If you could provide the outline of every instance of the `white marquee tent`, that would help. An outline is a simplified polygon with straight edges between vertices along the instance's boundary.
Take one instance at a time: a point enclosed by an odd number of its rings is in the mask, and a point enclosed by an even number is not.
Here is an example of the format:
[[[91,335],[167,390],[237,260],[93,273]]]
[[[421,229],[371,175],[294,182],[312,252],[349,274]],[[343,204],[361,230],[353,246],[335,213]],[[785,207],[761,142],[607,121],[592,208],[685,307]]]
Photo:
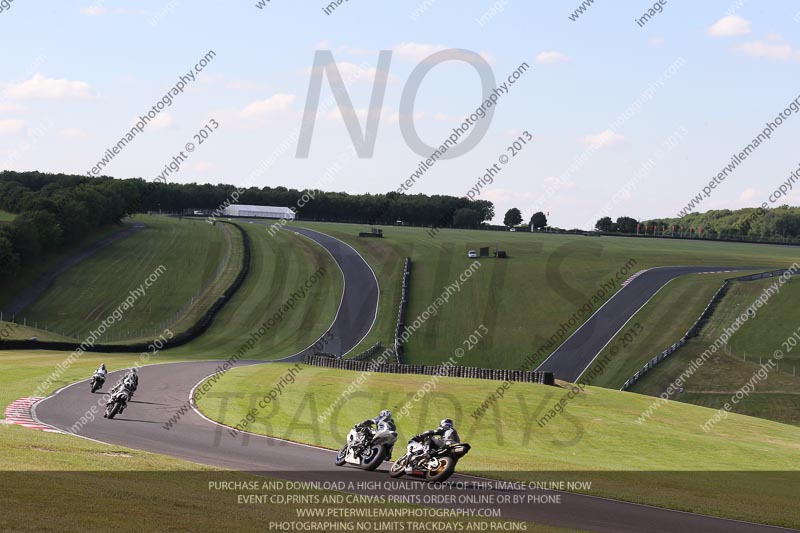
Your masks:
[[[289,207],[284,207],[234,204],[225,208],[223,212],[223,216],[251,217],[272,218],[294,220],[296,214]]]

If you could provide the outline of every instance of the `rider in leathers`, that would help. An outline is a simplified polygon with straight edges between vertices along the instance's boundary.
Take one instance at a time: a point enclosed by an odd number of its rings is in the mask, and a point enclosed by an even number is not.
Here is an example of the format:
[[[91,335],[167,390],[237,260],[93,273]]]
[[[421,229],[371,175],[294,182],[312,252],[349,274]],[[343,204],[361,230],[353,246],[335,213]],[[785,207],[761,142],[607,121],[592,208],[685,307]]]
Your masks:
[[[409,439],[420,443],[424,446],[421,451],[416,453],[409,461],[412,466],[416,465],[420,459],[428,456],[430,451],[438,449],[448,445],[457,444],[461,442],[458,434],[454,427],[452,419],[446,418],[441,420],[438,428],[425,431]]]
[[[396,432],[396,426],[390,410],[384,408],[375,419],[368,419],[356,425],[358,427],[364,427],[371,428],[374,424],[376,427],[373,434],[373,438],[383,432]],[[387,450],[387,455],[386,460],[390,460],[393,450],[393,446]]]

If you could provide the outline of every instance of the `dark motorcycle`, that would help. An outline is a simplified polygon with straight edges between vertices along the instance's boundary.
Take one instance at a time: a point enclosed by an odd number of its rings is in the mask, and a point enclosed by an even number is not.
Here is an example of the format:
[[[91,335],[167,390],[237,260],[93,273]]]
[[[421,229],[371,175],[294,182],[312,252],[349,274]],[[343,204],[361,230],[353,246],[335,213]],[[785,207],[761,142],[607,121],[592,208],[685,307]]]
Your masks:
[[[94,374],[91,380],[91,392],[94,393],[98,390],[101,389],[105,381],[105,377],[101,374]]]
[[[427,446],[423,443],[413,439],[409,442],[407,452],[395,461],[391,467],[389,473],[391,477],[398,478],[406,474],[418,477],[423,477],[430,482],[442,482],[449,478],[454,472],[458,460],[468,453],[472,447],[467,443],[456,443],[435,447]]]
[[[129,390],[125,389],[120,390],[120,391],[113,393],[110,399],[107,403],[104,418],[113,419],[118,414],[122,413],[131,397]]]

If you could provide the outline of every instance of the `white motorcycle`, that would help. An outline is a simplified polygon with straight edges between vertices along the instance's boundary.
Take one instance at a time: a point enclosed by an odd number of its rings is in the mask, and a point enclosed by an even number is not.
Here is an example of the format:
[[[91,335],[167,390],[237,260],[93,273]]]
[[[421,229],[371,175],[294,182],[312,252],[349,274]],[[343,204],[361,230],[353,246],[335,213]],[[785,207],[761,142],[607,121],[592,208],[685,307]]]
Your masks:
[[[374,421],[366,421],[354,426],[347,435],[347,443],[337,454],[334,462],[338,467],[348,463],[370,471],[377,469],[383,461],[391,458],[392,449],[398,438],[397,432],[384,427],[378,427],[376,431],[366,423],[374,424]]]

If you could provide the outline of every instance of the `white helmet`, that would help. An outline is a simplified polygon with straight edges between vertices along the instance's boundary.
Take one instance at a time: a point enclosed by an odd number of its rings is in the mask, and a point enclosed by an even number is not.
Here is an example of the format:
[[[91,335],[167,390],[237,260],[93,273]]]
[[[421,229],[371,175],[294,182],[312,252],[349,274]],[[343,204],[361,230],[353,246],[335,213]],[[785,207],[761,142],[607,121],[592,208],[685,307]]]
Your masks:
[[[391,411],[387,409],[385,409],[381,411],[379,415],[379,418],[390,418],[391,416]]]
[[[453,428],[453,423],[452,419],[447,418],[440,420],[440,427],[443,428]]]

